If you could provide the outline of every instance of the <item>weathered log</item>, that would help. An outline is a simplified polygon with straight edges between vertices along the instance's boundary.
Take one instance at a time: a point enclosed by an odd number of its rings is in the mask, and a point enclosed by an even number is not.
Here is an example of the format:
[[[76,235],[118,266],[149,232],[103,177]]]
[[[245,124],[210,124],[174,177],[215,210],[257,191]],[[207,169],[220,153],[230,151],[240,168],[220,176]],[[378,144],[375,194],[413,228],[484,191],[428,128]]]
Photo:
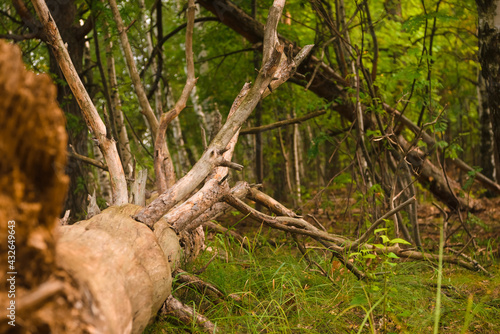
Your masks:
[[[70,226],[61,227],[58,232],[58,241],[56,247],[57,265],[72,277],[75,284],[85,291],[91,310],[95,317],[90,323],[103,332],[112,333],[141,333],[171,293],[171,274],[172,266],[177,266],[181,252],[177,235],[170,228],[158,229],[154,232],[136,221],[130,217],[143,208],[130,203],[119,207],[111,207],[90,219]]]

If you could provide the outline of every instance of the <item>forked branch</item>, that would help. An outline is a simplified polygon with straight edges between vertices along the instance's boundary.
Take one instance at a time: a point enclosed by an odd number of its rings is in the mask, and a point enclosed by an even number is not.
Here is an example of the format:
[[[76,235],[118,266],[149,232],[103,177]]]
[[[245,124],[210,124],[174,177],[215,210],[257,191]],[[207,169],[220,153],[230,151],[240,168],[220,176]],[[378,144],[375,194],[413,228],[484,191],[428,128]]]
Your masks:
[[[283,9],[284,0],[276,0],[269,14],[266,29],[266,38],[264,41],[264,48],[266,52],[264,59],[262,68],[257,77],[255,83],[234,113],[226,122],[207,148],[200,159],[187,174],[148,206],[134,217],[137,221],[141,222],[152,228],[156,221],[196,188],[217,165],[221,152],[225,152],[227,145],[254,109],[273,80],[276,80],[276,76],[291,75],[286,71],[292,71],[298,66],[305,56],[294,58],[295,67],[290,67],[283,54],[279,52],[273,52],[277,49],[278,43],[276,28]],[[270,74],[268,70],[263,71],[262,69],[268,69],[275,66],[269,66],[277,62],[276,72]],[[283,71],[284,67],[289,70]]]

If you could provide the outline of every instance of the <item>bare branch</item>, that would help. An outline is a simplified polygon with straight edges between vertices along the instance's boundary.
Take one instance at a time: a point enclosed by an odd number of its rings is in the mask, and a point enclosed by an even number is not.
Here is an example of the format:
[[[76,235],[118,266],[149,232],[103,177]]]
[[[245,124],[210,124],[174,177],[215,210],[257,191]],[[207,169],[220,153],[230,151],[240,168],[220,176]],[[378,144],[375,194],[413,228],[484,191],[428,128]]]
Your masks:
[[[72,151],[68,152],[68,154],[69,156],[82,161],[106,171],[108,171],[108,167],[101,162],[97,160],[78,154],[73,148],[71,145],[71,147]]]
[[[177,203],[194,190],[206,177],[215,166],[220,150],[225,149],[230,141],[238,130],[254,109],[265,91],[273,79],[273,75],[267,75],[260,71],[254,84],[235,112],[226,122],[211,143],[200,159],[190,171],[171,188],[161,195],[146,208],[137,214],[134,218],[138,221],[144,223],[152,228],[155,222],[163,215],[167,212]],[[276,33],[277,24],[281,13],[283,1],[276,0],[278,10],[272,10],[268,18],[268,24],[266,29],[274,31],[267,34],[272,37],[267,39],[263,42],[266,50],[273,50],[270,45],[278,40],[273,37]],[[283,74],[279,69],[283,66],[288,66],[282,60],[274,74],[278,73]],[[267,63],[276,60],[272,57],[268,57],[268,60],[264,64],[263,69]],[[280,52],[279,56],[284,56]],[[273,22],[272,26],[269,22]]]
[[[165,131],[172,120],[176,118],[185,107],[190,94],[194,87],[197,80],[195,77],[193,51],[192,47],[193,43],[193,37],[195,8],[194,0],[189,0],[187,12],[187,23],[185,43],[185,48],[187,72],[187,80],[180,97],[176,103],[173,109],[166,113],[162,114],[158,130],[156,135],[155,146],[155,171],[157,182],[158,192],[163,193],[175,183],[175,173],[168,149],[165,142]]]
[[[113,195],[113,203],[117,206],[128,202],[127,186],[124,171],[120,160],[115,142],[107,138],[106,133],[106,128],[82,82],[79,77],[66,48],[54,20],[51,15],[44,0],[34,0],[33,4],[42,25],[42,32],[46,41],[51,47],[59,65],[81,109],[85,120],[90,131],[94,133],[107,164],[110,173]]]
[[[119,32],[121,45],[126,59],[127,65],[138,99],[141,108],[141,112],[145,115],[151,128],[153,137],[156,138],[159,124],[148,100],[137,69],[131,47],[128,39],[127,32],[117,6],[116,0],[108,0]]]
[[[215,325],[209,320],[204,316],[198,313],[191,307],[182,303],[171,295],[167,299],[161,313],[175,317],[176,319],[185,324],[190,326],[194,320],[199,327],[206,333],[217,333]]]
[[[415,202],[417,198],[413,197],[403,203],[399,205],[385,214],[374,222],[366,232],[359,238],[351,244],[349,246],[350,248],[355,249],[360,245],[366,241],[371,236],[372,236],[375,230],[384,220],[389,218],[396,213],[400,211],[407,206]]]
[[[240,130],[240,135],[250,134],[254,134],[271,130],[277,128],[297,123],[300,123],[309,119],[320,116],[326,114],[326,110],[320,110],[303,116],[287,120],[280,121],[275,123],[258,127],[254,127]]]

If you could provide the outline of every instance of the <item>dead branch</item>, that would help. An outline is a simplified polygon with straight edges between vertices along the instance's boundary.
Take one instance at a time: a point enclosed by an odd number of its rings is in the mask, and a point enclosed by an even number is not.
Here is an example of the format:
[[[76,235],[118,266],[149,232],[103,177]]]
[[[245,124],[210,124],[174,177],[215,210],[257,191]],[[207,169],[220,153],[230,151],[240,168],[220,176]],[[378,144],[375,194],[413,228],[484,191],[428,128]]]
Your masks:
[[[419,127],[409,119],[394,108],[384,103],[383,106],[387,112],[396,116],[396,120],[399,121],[409,128],[414,133],[421,136],[421,139],[428,145],[429,149],[433,149],[435,146],[435,140],[425,131],[420,127]],[[496,193],[500,195],[500,185],[497,183],[491,180],[482,173],[476,172],[475,175],[476,180],[482,184],[483,186]],[[467,172],[474,170],[473,168],[462,160],[458,158],[454,159],[451,159],[452,163],[456,165],[459,168]]]
[[[238,240],[245,249],[249,249],[248,239],[245,237],[243,237],[239,234],[232,230],[226,228],[222,226],[211,221],[207,221],[202,225],[207,228],[209,228],[208,229],[224,235],[229,235]]]
[[[236,110],[233,116],[229,117],[225,124],[218,133],[200,159],[190,171],[172,187],[162,194],[146,208],[137,214],[134,218],[152,228],[157,220],[172,208],[177,203],[194,190],[206,177],[216,165],[217,158],[221,155],[220,152],[225,150],[227,145],[238,130],[254,109],[269,85],[278,74],[282,76],[288,74],[281,71],[285,66],[290,72],[293,68],[282,58],[287,58],[281,53],[273,52],[278,45],[276,30],[277,24],[283,8],[283,1],[276,0],[270,11],[266,28],[268,37],[264,41],[265,56],[263,62],[263,69],[270,64],[277,61],[278,56],[280,60],[277,71],[270,75],[265,71],[260,71],[253,86]],[[295,66],[298,66],[300,62],[304,58],[306,54],[302,54],[300,59],[296,57]]]
[[[51,48],[58,63],[81,109],[85,120],[89,129],[95,136],[105,159],[110,173],[113,197],[113,204],[118,205],[127,204],[128,198],[127,185],[124,172],[117,149],[115,142],[107,137],[107,133],[106,128],[76,71],[69,54],[46,4],[43,0],[34,0],[33,4],[42,25],[44,39]]]
[[[175,277],[178,282],[185,286],[193,287],[199,292],[207,295],[210,299],[216,303],[222,302],[229,298],[230,298],[237,302],[241,302],[241,298],[233,294],[226,296],[225,294],[212,284],[204,281],[197,277],[181,269],[178,269],[173,272],[173,276]]]
[[[193,51],[192,47],[193,43],[193,32],[195,13],[195,5],[194,0],[189,0],[187,11],[187,24],[185,42],[185,49],[187,72],[187,77],[185,85],[181,94],[173,109],[161,115],[158,130],[155,141],[155,158],[154,162],[157,187],[159,192],[163,193],[175,183],[175,173],[172,160],[165,141],[166,130],[168,126],[180,113],[185,107],[190,94],[196,84],[197,80],[195,76]]]
[[[277,128],[297,123],[300,123],[309,119],[323,115],[326,113],[326,110],[322,110],[313,112],[303,116],[287,120],[280,121],[275,123],[258,127],[254,127],[240,130],[240,135],[250,134],[254,134],[271,130]]]
[[[408,258],[418,260],[438,260],[438,255],[407,249],[403,249],[398,246],[392,246],[381,249],[369,244],[365,243],[375,230],[383,221],[401,210],[415,201],[414,196],[388,212],[374,222],[370,228],[356,241],[351,241],[328,233],[320,230],[311,224],[300,218],[295,218],[297,215],[269,196],[262,193],[257,190],[253,189],[249,193],[248,197],[258,199],[260,203],[264,204],[276,214],[283,216],[278,217],[274,217],[266,215],[252,208],[239,199],[234,198],[230,195],[225,196],[224,200],[239,211],[268,226],[294,234],[299,234],[312,237],[333,252],[334,256],[338,258],[358,279],[363,279],[367,276],[350,262],[345,260],[344,255],[351,251],[356,251],[360,249],[367,249],[373,251],[378,254],[385,254],[392,252],[402,258]],[[449,263],[456,264],[470,270],[487,272],[477,263],[463,261],[451,256],[444,256],[443,261]]]
[[[415,202],[417,198],[413,197],[403,203],[399,205],[385,214],[374,222],[366,232],[358,239],[349,245],[350,248],[355,249],[360,245],[368,240],[369,237],[372,236],[376,228],[385,220],[389,218],[407,206]]]
[[[165,302],[162,310],[162,314],[168,315],[174,317],[174,318],[187,326],[191,326],[192,322],[195,321],[198,326],[206,333],[216,333],[217,331],[216,326],[209,320],[204,316],[198,313],[191,307],[182,303],[171,295],[170,295]]]
[[[199,226],[203,225],[204,223],[215,219],[219,216],[223,214],[231,208],[231,206],[224,202],[218,202],[204,211],[204,212],[195,219],[190,220],[182,218],[178,220],[174,223],[173,228],[180,233],[185,230],[188,233]],[[238,198],[244,198],[247,194],[250,187],[247,182],[238,182],[231,190],[232,195]]]
[[[71,151],[68,151],[68,156],[80,160],[103,170],[108,171],[108,167],[106,165],[99,161],[82,155],[78,154],[70,144]]]
[[[192,196],[176,209],[175,212],[171,212],[166,215],[166,218],[176,231],[180,232],[184,230],[187,224],[193,226],[192,222],[205,211],[211,207],[221,199],[228,191],[227,185],[224,180],[228,173],[228,167],[218,166],[213,171],[204,185],[196,194]],[[226,150],[222,154],[219,158],[228,161],[231,159],[238,137],[238,130],[231,139]],[[233,114],[240,105],[244,97],[249,93],[249,85],[245,84],[238,97],[233,103],[229,116]]]
[[[141,111],[146,117],[150,126],[153,138],[156,138],[159,125],[158,121],[149,102],[138,72],[128,38],[127,34],[127,30],[120,15],[116,0],[110,0],[109,2],[113,15],[113,17],[117,25],[123,52],[126,59],[127,67],[135,89],[141,109]]]

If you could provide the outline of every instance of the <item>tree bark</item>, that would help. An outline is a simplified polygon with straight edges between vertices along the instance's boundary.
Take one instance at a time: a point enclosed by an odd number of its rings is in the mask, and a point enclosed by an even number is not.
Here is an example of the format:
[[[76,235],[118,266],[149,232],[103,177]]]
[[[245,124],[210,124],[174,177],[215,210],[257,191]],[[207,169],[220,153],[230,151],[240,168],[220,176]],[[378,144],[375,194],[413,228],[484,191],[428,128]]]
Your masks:
[[[496,0],[476,0],[479,18],[479,60],[481,64],[482,74],[486,87],[487,97],[494,137],[496,154],[499,156],[500,148],[500,101],[498,97],[500,96],[500,1]]]
[[[345,88],[352,88],[351,83],[347,81],[330,67],[314,56],[309,56],[301,65],[297,70],[297,74],[301,74],[306,80],[295,78],[291,81],[302,84],[309,81],[309,89],[317,95],[324,98],[329,101],[334,101],[338,104],[331,107],[335,110],[342,116],[351,121],[356,119],[356,109],[353,108],[345,91]],[[263,25],[259,22],[253,19],[241,9],[228,0],[199,0],[200,4],[207,9],[217,15],[222,22],[251,42],[256,43],[262,42],[263,34]],[[442,177],[432,183],[425,182],[426,187],[432,184],[439,186],[427,188],[432,192],[440,188],[440,193],[434,194],[439,198],[443,198],[448,187],[445,182]],[[427,159],[426,163],[429,168],[425,168],[419,176],[419,181],[429,180],[432,179],[439,168],[431,164]],[[454,209],[457,203],[449,190],[446,203],[451,204]],[[417,130],[420,128],[410,122],[405,124],[411,130],[424,136],[425,132],[422,133]],[[494,128],[500,129],[500,110],[498,117],[495,118],[492,110],[492,117],[498,120],[499,125]],[[392,113],[390,110],[394,110],[390,106],[384,105],[385,110]],[[289,44],[294,44],[281,36],[279,38]],[[499,57],[500,53],[490,52]],[[496,92],[494,96],[500,96],[500,92]],[[298,52],[298,48],[294,48],[294,52]],[[315,76],[311,76],[315,71],[317,69]],[[500,83],[496,87],[500,89]],[[479,1],[489,3],[490,1]],[[500,137],[500,131],[497,131]],[[498,84],[500,80],[496,80]]]
[[[164,220],[157,223],[155,233],[130,217],[142,208],[131,204],[109,208],[91,219],[68,226],[56,226],[69,179],[64,173],[67,137],[64,117],[56,102],[56,89],[47,75],[36,75],[24,69],[19,48],[0,41],[0,89],[3,93],[0,102],[0,152],[3,158],[0,162],[0,220],[11,223],[0,224],[0,237],[11,242],[0,244],[1,260],[0,269],[15,279],[15,297],[9,298],[8,285],[0,285],[0,306],[5,310],[13,304],[15,309],[11,319],[4,317],[0,320],[0,331],[51,333],[141,333],[171,292],[171,271],[179,264],[181,251],[177,236]],[[16,260],[9,268],[7,259],[8,246],[16,252]],[[15,321],[16,328],[9,325],[8,321]]]

